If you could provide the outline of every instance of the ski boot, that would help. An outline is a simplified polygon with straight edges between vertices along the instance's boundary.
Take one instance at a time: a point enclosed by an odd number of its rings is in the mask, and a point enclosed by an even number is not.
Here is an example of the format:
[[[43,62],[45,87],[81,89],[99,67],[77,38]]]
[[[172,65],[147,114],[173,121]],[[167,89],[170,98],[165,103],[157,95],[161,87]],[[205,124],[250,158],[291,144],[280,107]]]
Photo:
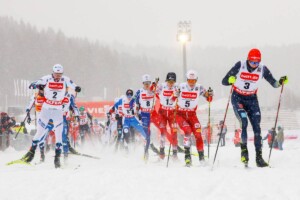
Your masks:
[[[161,160],[162,158],[162,161],[165,157],[165,148],[164,147],[160,147],[159,156]]]
[[[247,144],[245,144],[241,143],[241,162],[243,162],[246,168],[247,167],[248,167],[249,156],[248,153]]]
[[[189,147],[185,147],[185,162],[187,167],[190,167],[192,164],[191,156],[190,152],[190,148]]]
[[[159,154],[159,152],[157,148],[155,147],[153,143],[151,143],[150,146],[151,149],[154,153]]]
[[[144,155],[144,160],[147,164],[147,162],[149,158],[149,154],[147,150],[145,150]]]
[[[172,159],[175,161],[179,160],[178,159],[177,150],[173,150]]]
[[[45,162],[45,156],[44,149],[40,149],[40,155],[41,153],[40,162]]]
[[[204,156],[204,151],[198,151],[199,159],[200,162],[204,162],[205,161]]]
[[[68,162],[68,153],[64,153],[64,164],[67,164]]]
[[[55,157],[54,162],[55,168],[60,168],[61,167],[60,158],[61,150],[57,150],[56,148],[55,153]]]
[[[266,163],[262,157],[262,150],[257,150],[256,153],[256,161],[257,167],[265,167],[269,166],[268,163]]]
[[[23,161],[29,163],[33,160],[35,154],[35,150],[33,150],[32,146],[31,149],[20,159]]]
[[[75,154],[79,154],[73,147],[69,146],[69,149],[70,153]]]

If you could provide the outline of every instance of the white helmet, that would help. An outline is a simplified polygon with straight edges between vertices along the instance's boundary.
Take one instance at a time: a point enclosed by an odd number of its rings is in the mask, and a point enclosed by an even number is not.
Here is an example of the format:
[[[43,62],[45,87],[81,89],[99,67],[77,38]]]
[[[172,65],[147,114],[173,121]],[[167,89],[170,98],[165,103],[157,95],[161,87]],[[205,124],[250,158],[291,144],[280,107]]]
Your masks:
[[[143,83],[146,82],[151,82],[151,78],[150,75],[146,74],[145,73],[142,77],[142,81]]]
[[[60,64],[55,64],[53,67],[53,73],[63,73],[63,66]]]
[[[189,70],[186,75],[187,80],[192,79],[197,80],[198,78],[197,72],[193,70]]]

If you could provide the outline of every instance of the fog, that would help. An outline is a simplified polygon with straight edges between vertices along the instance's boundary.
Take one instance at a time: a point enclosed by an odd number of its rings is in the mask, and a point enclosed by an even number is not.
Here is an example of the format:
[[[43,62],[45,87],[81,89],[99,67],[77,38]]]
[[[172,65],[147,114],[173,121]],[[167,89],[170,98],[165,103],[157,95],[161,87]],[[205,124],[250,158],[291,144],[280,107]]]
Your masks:
[[[90,0],[86,1],[78,0],[46,0],[42,1],[36,0],[28,0],[24,1],[18,0],[0,0],[0,11],[1,15],[10,16],[30,22],[40,28],[44,28],[51,27],[57,30],[61,29],[68,36],[78,36],[100,41],[109,44],[116,41],[129,45],[139,45],[173,47],[177,45],[175,38],[178,20],[191,20],[192,24],[192,44],[204,47],[213,45],[231,47],[250,45],[260,46],[269,44],[272,45],[293,44],[300,41],[300,29],[298,25],[300,17],[300,2],[296,0],[254,0],[250,1],[240,0],[213,0],[209,1],[199,0],[150,0]]]
[[[129,88],[141,88],[141,74],[149,73],[153,78],[158,76],[163,80],[167,72],[172,71],[177,72],[179,81],[183,80],[182,58],[181,45],[176,41],[177,23],[182,20],[190,20],[192,24],[192,40],[187,45],[187,59],[188,69],[196,69],[199,74],[199,82],[206,87],[210,86],[215,89],[216,99],[228,96],[229,88],[221,86],[221,80],[229,69],[238,61],[246,58],[249,49],[256,47],[261,49],[263,61],[270,69],[276,79],[283,75],[288,75],[290,80],[285,90],[284,105],[291,108],[297,107],[300,94],[296,82],[299,71],[300,29],[298,25],[300,17],[300,2],[295,0],[281,1],[277,0],[251,1],[230,0],[226,1],[190,1],[166,0],[162,1],[130,0],[123,1],[119,0],[91,0],[87,1],[69,0],[60,1],[56,0],[48,1],[29,0],[25,1],[12,0],[8,1],[0,0],[0,55],[1,85],[0,96],[2,109],[14,105],[24,105],[29,101],[27,91],[22,92],[27,83],[51,72],[51,67],[56,63],[64,64],[67,75],[83,88],[83,95],[79,97],[85,100],[112,100]],[[275,106],[280,92],[272,88],[265,80],[259,92],[261,106]]]

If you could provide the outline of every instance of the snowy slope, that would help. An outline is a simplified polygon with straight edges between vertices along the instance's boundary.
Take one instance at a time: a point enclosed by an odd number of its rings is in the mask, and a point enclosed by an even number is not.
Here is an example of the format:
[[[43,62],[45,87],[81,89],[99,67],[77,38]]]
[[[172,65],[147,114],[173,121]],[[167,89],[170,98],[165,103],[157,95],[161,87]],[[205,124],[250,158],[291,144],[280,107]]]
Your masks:
[[[169,168],[166,168],[166,162],[157,162],[158,158],[152,154],[147,165],[142,159],[142,147],[138,148],[127,157],[120,153],[114,155],[110,149],[84,149],[83,152],[101,156],[101,160],[95,160],[74,155],[69,157],[69,165],[61,169],[54,169],[53,160],[53,152],[47,154],[46,163],[33,166],[16,165],[10,166],[5,166],[6,162],[20,157],[24,152],[18,152],[12,149],[0,154],[1,173],[0,177],[1,185],[0,200],[18,200],[22,199],[39,200],[43,199],[48,200],[65,200],[128,199],[132,200],[161,199],[228,199],[232,200],[251,199],[277,200],[290,199],[296,200],[300,198],[300,144],[300,140],[289,140],[284,145],[285,151],[274,150],[271,159],[272,168],[256,168],[254,161],[254,146],[249,144],[250,160],[250,169],[244,169],[239,160],[240,150],[231,144],[220,149],[213,171],[211,167],[212,159],[215,147],[211,148],[210,160],[208,166],[203,167],[198,164],[196,157],[193,158],[194,166],[190,168],[183,167],[183,154],[180,154],[180,163],[170,162]],[[267,159],[269,149],[264,145],[264,158]],[[38,162],[39,152],[38,154],[33,162]]]

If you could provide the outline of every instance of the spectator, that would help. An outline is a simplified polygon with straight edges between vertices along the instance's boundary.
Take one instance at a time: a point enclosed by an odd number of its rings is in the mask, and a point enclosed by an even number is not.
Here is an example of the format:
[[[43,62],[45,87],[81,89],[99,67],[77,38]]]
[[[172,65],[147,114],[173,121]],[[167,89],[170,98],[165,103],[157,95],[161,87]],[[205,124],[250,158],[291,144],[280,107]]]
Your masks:
[[[13,134],[13,132],[11,128],[16,124],[14,117],[9,117],[7,113],[3,112],[1,112],[0,117],[1,118],[0,123],[0,149],[3,150],[4,150],[9,147],[10,143],[10,134]]]
[[[225,138],[227,131],[227,126],[225,125],[223,120],[222,119],[219,123],[218,128],[219,132],[218,134],[221,138],[221,147],[224,146],[225,146]]]
[[[278,133],[276,137],[276,138],[278,145],[279,150],[283,150],[283,147],[282,147],[284,140],[284,131],[283,127],[279,126],[278,127]]]

